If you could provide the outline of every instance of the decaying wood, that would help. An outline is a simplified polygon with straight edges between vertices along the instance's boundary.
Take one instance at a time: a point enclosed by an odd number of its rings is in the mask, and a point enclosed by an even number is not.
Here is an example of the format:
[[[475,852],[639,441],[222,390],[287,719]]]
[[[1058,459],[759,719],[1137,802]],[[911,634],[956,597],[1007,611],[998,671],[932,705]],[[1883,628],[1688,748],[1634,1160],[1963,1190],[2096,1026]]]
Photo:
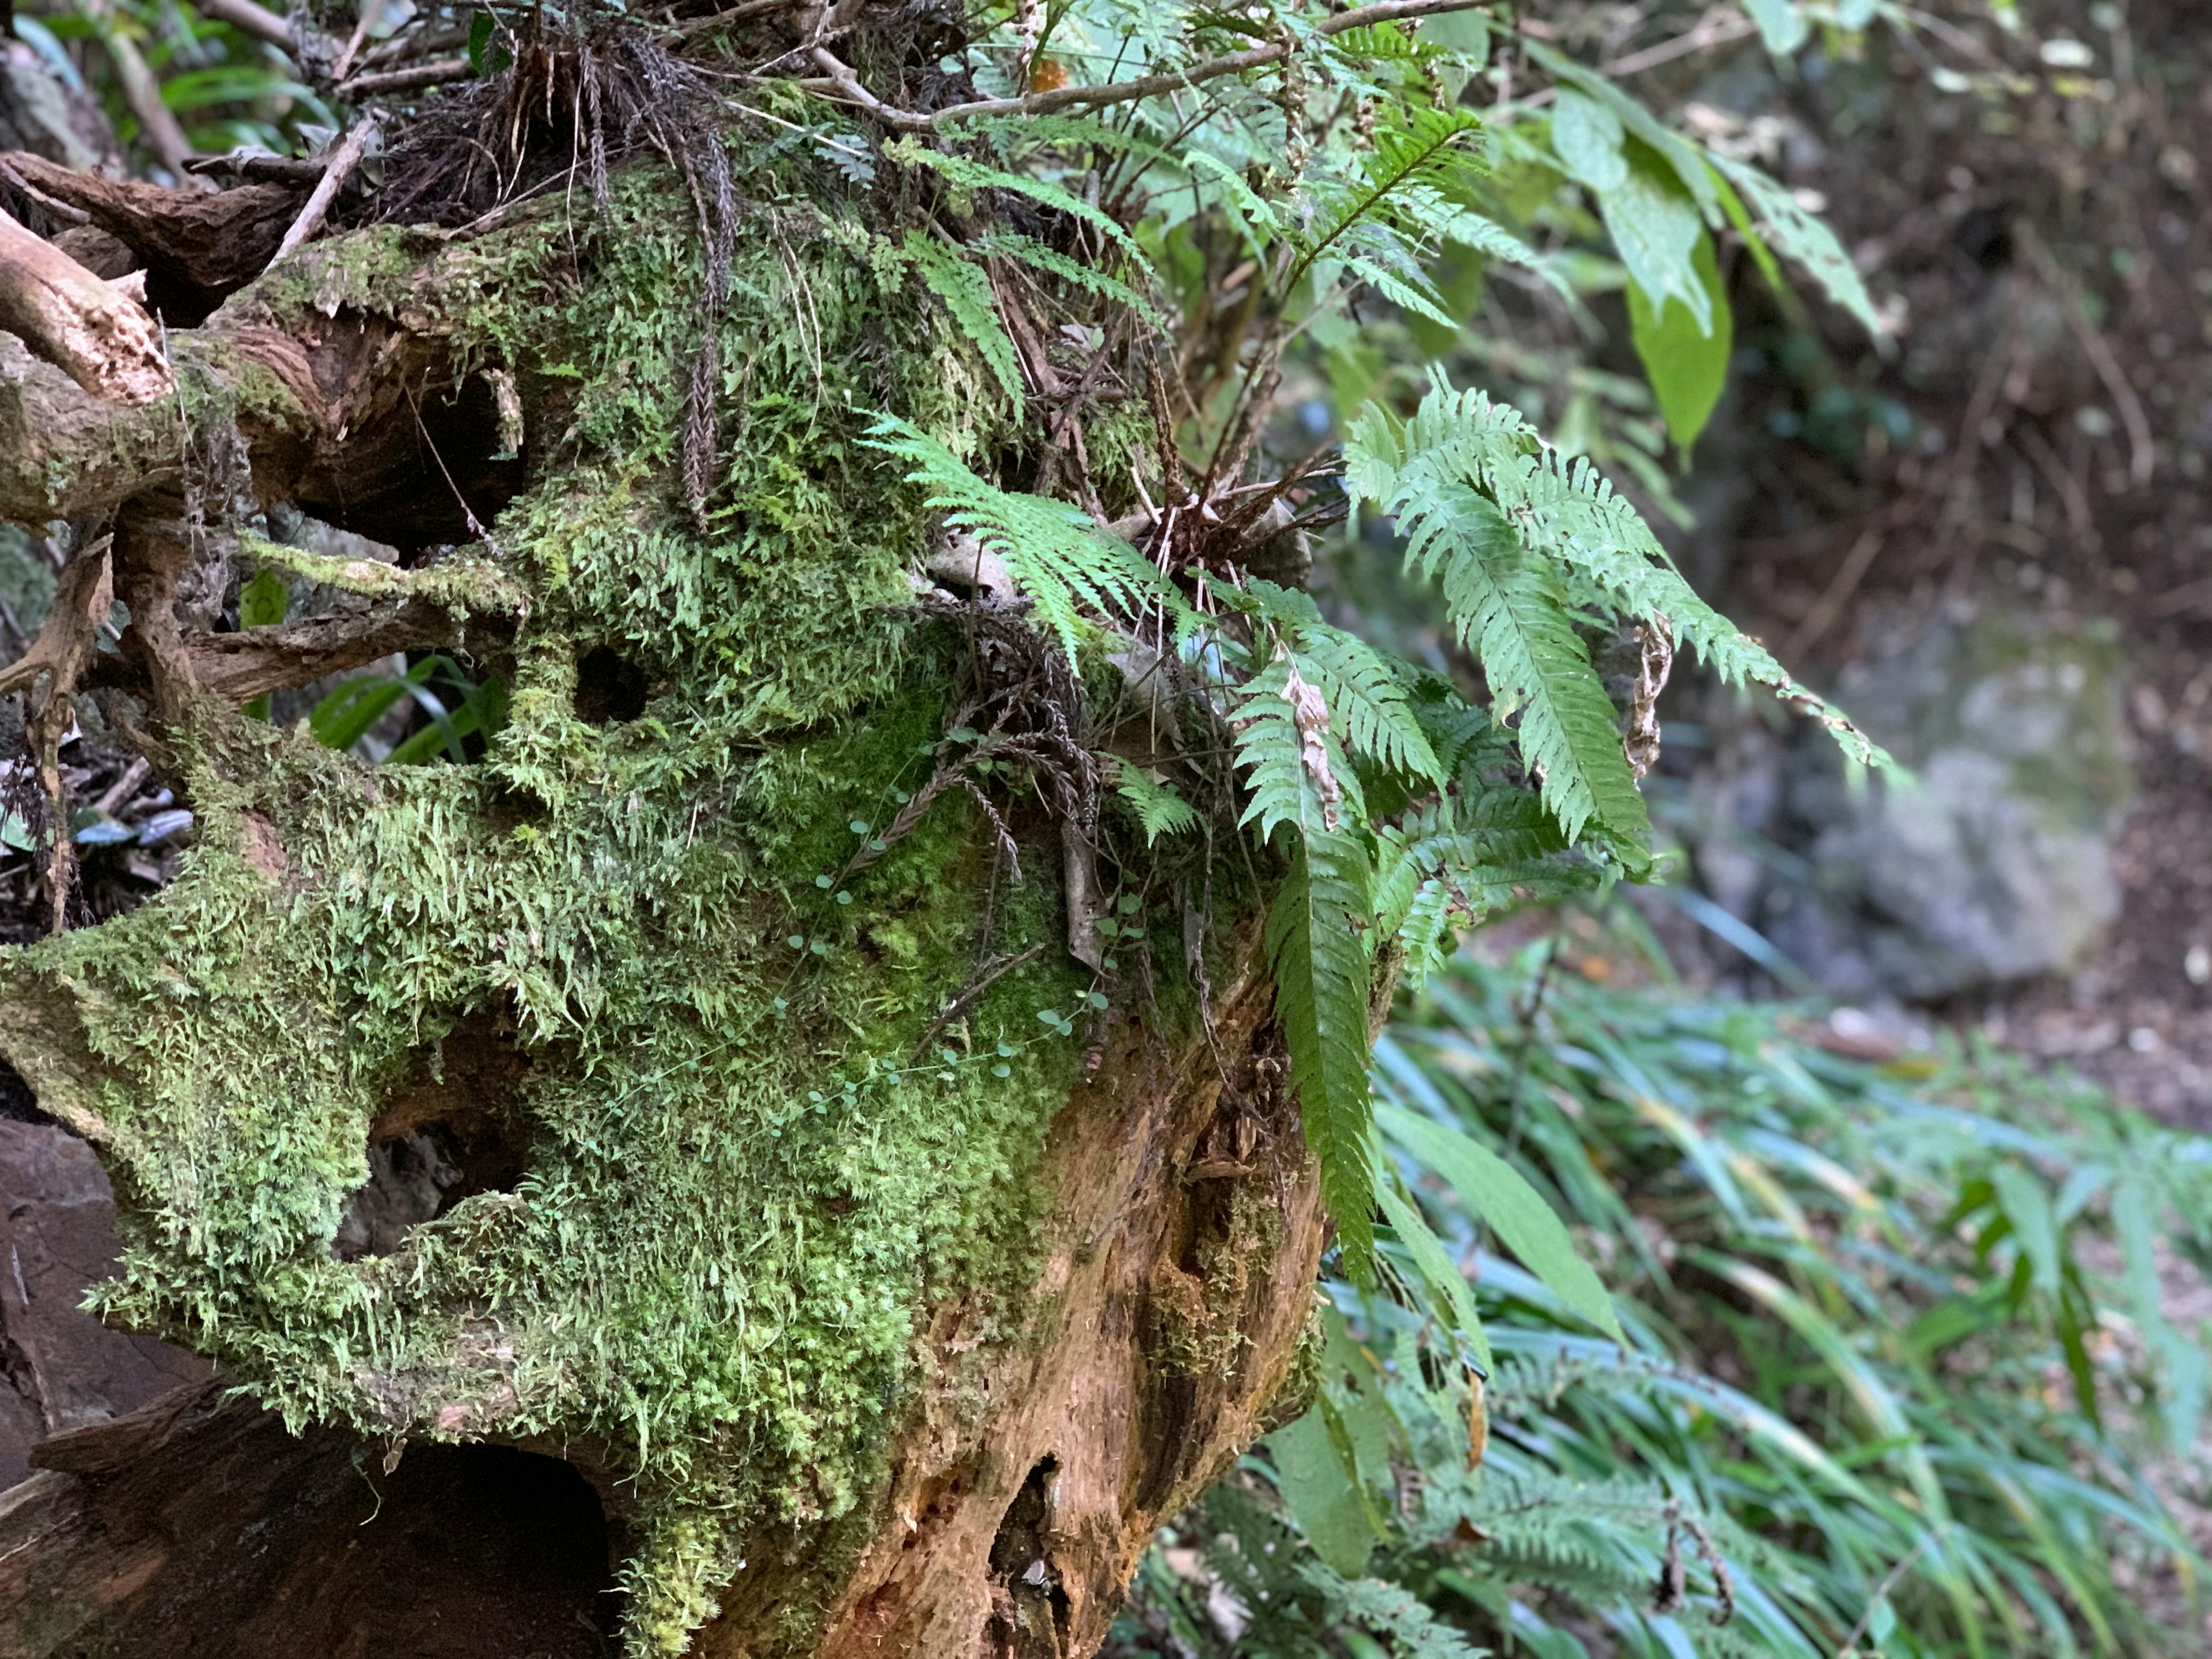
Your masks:
[[[129,405],[149,404],[174,392],[174,380],[156,325],[143,307],[80,265],[4,212],[0,212],[0,328],[18,337],[41,358],[64,371],[80,387],[102,399]]]
[[[1213,1039],[1172,1042],[1136,1021],[1115,1026],[1046,1138],[1036,1279],[996,1306],[963,1292],[935,1305],[916,1344],[919,1377],[864,1518],[866,1541],[854,1556],[844,1527],[765,1532],[692,1651],[720,1659],[1069,1659],[1097,1648],[1154,1529],[1190,1501],[1291,1404],[1279,1396],[1312,1312],[1323,1212],[1273,1047],[1256,928],[1233,940],[1245,970],[1214,1008]],[[212,1385],[172,1395],[112,1424],[49,1439],[33,1455],[45,1473],[0,1499],[0,1659],[96,1650],[123,1659],[278,1659],[313,1653],[592,1655],[617,1609],[610,1565],[624,1522],[625,1494],[587,1455],[569,1465],[501,1446],[375,1447],[331,1427],[290,1437],[274,1419]],[[562,1632],[550,1612],[594,1622]]]
[[[301,1659],[301,1656],[404,1655],[406,1659],[475,1659],[499,1653],[589,1659],[605,1653],[621,1601],[613,1592],[607,1524],[588,1486],[562,1462],[497,1447],[416,1446],[401,1455],[332,1428],[291,1437],[278,1419],[216,1384],[181,1389],[114,1421],[51,1437],[33,1453],[42,1471],[0,1496],[0,1659],[47,1659],[94,1650],[112,1659]]]
[[[125,245],[148,270],[156,295],[170,289],[186,308],[169,307],[172,326],[196,325],[223,297],[244,286],[267,266],[305,198],[302,186],[289,182],[251,182],[217,192],[166,188],[137,180],[118,180],[71,170],[24,152],[0,154],[0,176],[11,177],[44,202],[58,203]]]
[[[1174,1052],[1133,1023],[1113,1031],[1087,1081],[1053,1121],[1042,1164],[1048,1186],[1042,1272],[1014,1305],[1026,1315],[1006,1339],[978,1340],[984,1310],[959,1297],[938,1306],[919,1348],[924,1381],[875,1498],[866,1546],[841,1583],[825,1587],[820,1556],[764,1536],[693,1650],[714,1659],[765,1659],[783,1616],[830,1594],[830,1611],[810,1650],[820,1659],[976,1659],[980,1655],[1059,1659],[1096,1650],[1157,1528],[1191,1501],[1273,1421],[1309,1316],[1325,1227],[1318,1188],[1267,1032],[1271,996],[1255,937],[1246,937],[1246,974],[1214,1010],[1214,1040],[1234,1068],[1227,1076],[1203,1039]],[[1254,1144],[1241,1179],[1198,1179],[1228,1146]]]

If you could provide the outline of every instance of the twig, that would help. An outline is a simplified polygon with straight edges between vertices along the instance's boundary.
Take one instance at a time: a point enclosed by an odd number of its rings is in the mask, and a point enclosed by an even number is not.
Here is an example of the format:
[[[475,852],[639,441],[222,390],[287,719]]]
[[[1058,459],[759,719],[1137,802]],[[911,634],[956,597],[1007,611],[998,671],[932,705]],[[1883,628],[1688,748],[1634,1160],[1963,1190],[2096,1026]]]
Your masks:
[[[194,8],[204,15],[225,23],[257,40],[297,55],[303,44],[304,29],[295,32],[291,22],[251,0],[192,0]]]
[[[151,774],[151,763],[144,757],[140,757],[133,759],[120,776],[93,805],[94,810],[104,816],[111,815]]]
[[[2077,286],[2032,227],[2021,221],[2017,234],[2045,280],[2057,289],[2064,303],[2069,324],[2081,349],[2117,405],[2129,436],[2130,449],[2130,477],[2138,489],[2151,483],[2155,465],[2153,432],[2142,403],[2103,335],[2090,320]]]
[[[1864,530],[1845,556],[1826,589],[1788,641],[1784,654],[1787,660],[1796,663],[1830,629],[1878,555],[1885,539],[1881,526]]]
[[[334,89],[337,96],[355,102],[365,98],[413,89],[468,77],[473,75],[473,66],[466,55],[434,60],[406,69],[360,76]]]
[[[1875,1607],[1881,1603],[1911,1565],[1936,1540],[1936,1530],[1931,1529],[1923,1533],[1911,1549],[1890,1569],[1869,1597],[1865,1610],[1847,1635],[1838,1651],[1838,1659],[1856,1659],[1857,1641],[1869,1626]]]
[[[1754,33],[1757,27],[1746,15],[1729,9],[1717,8],[1705,15],[1692,27],[1663,42],[1598,65],[1599,72],[1611,77],[1633,76],[1694,52],[1735,42]],[[1557,88],[1545,88],[1516,102],[1515,108],[1534,111],[1552,102],[1557,98]],[[1540,40],[1549,38],[1535,32],[1528,20],[1521,25],[1522,31]],[[1511,103],[1502,82],[1499,104]]]
[[[352,67],[372,28],[380,17],[384,9],[384,0],[362,0],[356,27],[329,71],[332,82],[343,81]]]
[[[368,143],[378,128],[380,117],[373,111],[357,123],[330,155],[321,177],[270,261],[271,267],[295,251],[316,233],[340,190],[361,160]]]
[[[1037,957],[1047,947],[1041,943],[1016,956],[998,957],[985,966],[959,994],[949,1002],[921,1034],[908,1054],[908,1065],[915,1064],[933,1040],[952,1020],[957,1018],[1000,978]]]
[[[81,208],[52,197],[28,182],[14,166],[3,159],[0,159],[0,179],[35,204],[46,213],[72,225],[83,225],[90,222],[90,215]]]
[[[670,33],[678,39],[688,39],[750,17],[796,8],[801,0],[744,0],[744,3],[704,17],[681,21],[672,26]]]
[[[850,70],[839,64],[828,82],[804,81],[801,88],[826,96],[825,90],[848,94],[848,99],[904,131],[931,131],[963,119],[1006,115],[1032,115],[1088,105],[1107,105],[1162,95],[1210,80],[1273,64],[1290,56],[1294,43],[1285,40],[1202,61],[1182,69],[1117,82],[1062,88],[1015,98],[976,100],[925,113],[888,106],[861,88],[860,96],[853,97],[847,81],[858,84]],[[1315,26],[1315,33],[1326,37],[1388,21],[1471,9],[1487,0],[1382,0],[1378,3],[1326,18]]]

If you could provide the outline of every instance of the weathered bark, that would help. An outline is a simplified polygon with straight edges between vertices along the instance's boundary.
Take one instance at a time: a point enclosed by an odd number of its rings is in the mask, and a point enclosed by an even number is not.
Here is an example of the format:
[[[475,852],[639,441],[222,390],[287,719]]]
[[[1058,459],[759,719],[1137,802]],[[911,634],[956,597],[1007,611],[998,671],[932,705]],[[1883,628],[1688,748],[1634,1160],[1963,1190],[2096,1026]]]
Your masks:
[[[154,320],[141,306],[106,282],[95,276],[5,213],[0,213],[0,328],[18,336],[88,392],[110,401],[135,405],[151,404],[173,392],[174,383]]]

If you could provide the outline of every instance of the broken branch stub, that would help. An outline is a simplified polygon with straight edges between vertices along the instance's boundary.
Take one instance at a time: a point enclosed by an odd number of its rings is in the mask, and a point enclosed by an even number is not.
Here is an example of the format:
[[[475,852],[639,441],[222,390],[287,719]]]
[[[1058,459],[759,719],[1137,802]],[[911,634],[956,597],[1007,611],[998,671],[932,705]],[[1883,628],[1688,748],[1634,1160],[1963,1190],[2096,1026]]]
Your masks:
[[[61,369],[86,391],[105,400],[132,405],[147,405],[173,394],[176,386],[155,323],[142,307],[0,211],[0,328],[18,336],[34,355]]]

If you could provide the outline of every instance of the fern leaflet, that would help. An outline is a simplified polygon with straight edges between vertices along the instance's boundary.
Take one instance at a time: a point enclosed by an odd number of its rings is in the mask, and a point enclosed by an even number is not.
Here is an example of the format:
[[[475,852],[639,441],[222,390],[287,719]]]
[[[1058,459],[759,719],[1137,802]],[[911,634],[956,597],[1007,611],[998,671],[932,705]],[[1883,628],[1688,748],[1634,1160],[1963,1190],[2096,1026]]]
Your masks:
[[[1364,1283],[1371,1269],[1373,1196],[1369,1079],[1370,967],[1362,935],[1371,915],[1370,857],[1358,824],[1364,815],[1355,779],[1340,762],[1319,696],[1288,661],[1277,661],[1249,683],[1240,696],[1237,760],[1251,793],[1243,822],[1258,821],[1263,840],[1285,825],[1296,831],[1292,869],[1269,909],[1265,938],[1274,982],[1276,1015],[1283,1028],[1307,1144],[1318,1165],[1322,1194],[1337,1221],[1346,1271]]]
[[[1155,603],[1178,613],[1187,608],[1180,594],[1127,544],[1102,533],[1079,508],[1043,496],[1002,490],[979,477],[941,444],[907,422],[886,416],[871,428],[866,444],[912,463],[907,479],[927,488],[929,507],[944,512],[948,526],[968,532],[1003,561],[1010,576],[1036,606],[1037,616],[1074,662],[1078,644],[1078,621],[1081,609],[1134,616]]]
[[[1015,421],[1022,417],[1024,388],[1015,349],[999,317],[989,279],[982,271],[917,231],[908,231],[903,246],[929,289],[943,302],[964,336],[973,343],[1010,400]]]

